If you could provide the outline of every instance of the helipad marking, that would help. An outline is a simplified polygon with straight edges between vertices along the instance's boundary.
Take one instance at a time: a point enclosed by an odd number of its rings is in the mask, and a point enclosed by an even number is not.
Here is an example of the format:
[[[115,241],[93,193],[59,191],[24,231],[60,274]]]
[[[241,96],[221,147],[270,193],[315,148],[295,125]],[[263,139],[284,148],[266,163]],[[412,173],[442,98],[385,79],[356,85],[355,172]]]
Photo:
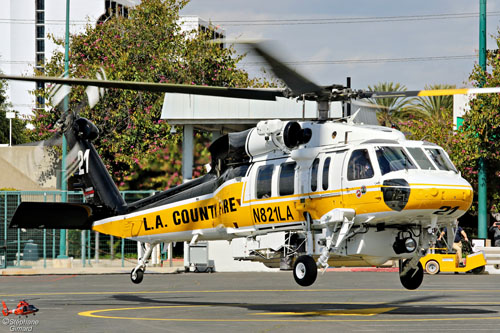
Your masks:
[[[278,312],[256,313],[252,315],[289,315],[318,316],[373,316],[382,313],[388,312],[397,309],[397,307],[388,307],[386,308],[380,308],[358,309],[336,310],[310,311],[311,312]]]
[[[211,307],[206,305],[193,305],[187,306],[182,305],[178,306],[154,306],[144,307],[122,308],[107,309],[86,311],[78,313],[78,315],[82,316],[105,319],[139,320],[150,321],[166,321],[189,322],[254,322],[257,320],[261,322],[411,322],[434,321],[447,321],[451,320],[458,321],[483,320],[500,320],[500,317],[484,317],[462,318],[453,317],[441,318],[423,318],[377,319],[373,318],[367,319],[301,319],[285,318],[281,319],[279,318],[265,319],[261,318],[257,319],[249,319],[239,318],[231,319],[197,318],[156,318],[134,317],[107,316],[96,314],[105,312],[118,311],[144,310],[149,309],[163,309],[182,308]]]

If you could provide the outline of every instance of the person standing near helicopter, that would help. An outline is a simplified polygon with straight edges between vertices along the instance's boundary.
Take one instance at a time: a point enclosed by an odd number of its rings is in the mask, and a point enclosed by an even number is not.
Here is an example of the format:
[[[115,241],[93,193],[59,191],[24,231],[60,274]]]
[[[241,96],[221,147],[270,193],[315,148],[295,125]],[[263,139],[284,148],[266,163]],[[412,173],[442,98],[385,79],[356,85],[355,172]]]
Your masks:
[[[489,231],[489,232],[493,233],[494,246],[496,247],[500,247],[500,221],[499,223],[500,217],[500,213],[496,211],[496,206],[495,209],[496,213],[492,213],[492,217],[494,218],[495,222],[490,226]]]
[[[457,224],[457,229],[455,234],[454,241],[452,248],[456,251],[457,261],[459,263],[459,267],[465,267],[464,260],[462,257],[462,238],[467,242],[469,241],[467,235],[463,229]],[[447,228],[445,228],[438,238],[437,240],[440,241],[447,231]]]

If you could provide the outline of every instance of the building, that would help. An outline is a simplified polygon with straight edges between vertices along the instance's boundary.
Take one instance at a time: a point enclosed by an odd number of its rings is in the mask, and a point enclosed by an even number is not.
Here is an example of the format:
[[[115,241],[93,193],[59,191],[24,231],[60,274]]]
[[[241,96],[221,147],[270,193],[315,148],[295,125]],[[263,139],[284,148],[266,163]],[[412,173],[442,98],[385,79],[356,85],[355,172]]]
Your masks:
[[[11,75],[31,75],[35,68],[41,68],[57,47],[48,37],[49,34],[60,38],[65,36],[66,0],[4,0],[0,14],[0,25],[2,32],[0,36],[0,72]],[[115,15],[128,17],[129,9],[139,4],[141,0],[71,0],[70,5],[70,33],[74,34],[83,31],[86,25],[105,21]],[[33,108],[37,105],[43,105],[44,100],[35,101],[35,97],[30,92],[38,86],[34,83],[18,82],[10,81],[7,93],[14,109],[25,115],[31,114]],[[196,16],[186,16],[180,18],[181,31],[185,32],[194,30],[211,31],[214,39],[224,39],[224,31],[218,28],[214,28],[210,23]],[[221,47],[225,46],[221,42]]]
[[[196,16],[181,16],[177,23],[181,26],[181,33],[187,33],[193,31],[209,32],[214,40],[221,40],[221,45],[220,43],[221,48],[225,47],[223,40],[224,40],[226,35],[225,31],[221,27],[212,25],[211,23]]]
[[[41,68],[57,46],[48,38],[49,34],[62,38],[65,34],[66,6],[66,0],[3,0],[0,15],[0,25],[2,33],[0,35],[0,69],[3,73],[11,75],[24,75],[33,73],[35,67]],[[84,30],[87,23],[91,24],[104,21],[113,15],[127,16],[129,8],[139,4],[141,0],[72,0],[70,4],[70,33],[74,34]],[[28,92],[37,88],[35,83],[16,82],[10,81],[7,93],[14,109],[22,114],[30,114],[35,105],[34,96]]]

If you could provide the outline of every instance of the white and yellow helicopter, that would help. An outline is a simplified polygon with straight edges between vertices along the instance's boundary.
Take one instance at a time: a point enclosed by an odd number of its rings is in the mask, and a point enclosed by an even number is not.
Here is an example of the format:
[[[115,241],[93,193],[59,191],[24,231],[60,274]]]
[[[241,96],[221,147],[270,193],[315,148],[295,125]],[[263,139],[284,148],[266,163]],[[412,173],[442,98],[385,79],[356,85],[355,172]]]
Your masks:
[[[211,169],[206,175],[142,200],[129,204],[125,203],[91,142],[98,134],[97,127],[88,120],[69,112],[62,129],[70,147],[76,152],[78,168],[70,180],[85,193],[86,202],[81,204],[22,202],[14,214],[10,226],[21,228],[46,228],[91,229],[102,233],[130,239],[151,245],[131,273],[131,281],[140,284],[154,245],[163,242],[218,240],[246,239],[248,258],[263,261],[277,257],[293,262],[293,276],[300,286],[309,286],[316,280],[318,267],[325,269],[336,264],[330,256],[361,259],[372,265],[381,265],[388,260],[400,260],[400,281],[406,289],[417,289],[423,281],[423,269],[419,261],[436,239],[437,231],[445,227],[455,228],[455,220],[468,211],[473,199],[472,186],[463,179],[441,147],[425,141],[408,141],[400,131],[386,127],[355,124],[351,118],[333,120],[328,118],[330,102],[363,98],[378,98],[496,92],[495,88],[388,92],[355,91],[341,86],[321,87],[293,71],[257,43],[253,48],[268,62],[275,73],[287,84],[287,89],[246,89],[132,82],[41,77],[31,78],[0,75],[4,79],[27,80],[66,84],[255,99],[274,100],[279,97],[297,98],[317,101],[319,119],[311,121],[262,120],[255,128],[222,136],[211,145]]]

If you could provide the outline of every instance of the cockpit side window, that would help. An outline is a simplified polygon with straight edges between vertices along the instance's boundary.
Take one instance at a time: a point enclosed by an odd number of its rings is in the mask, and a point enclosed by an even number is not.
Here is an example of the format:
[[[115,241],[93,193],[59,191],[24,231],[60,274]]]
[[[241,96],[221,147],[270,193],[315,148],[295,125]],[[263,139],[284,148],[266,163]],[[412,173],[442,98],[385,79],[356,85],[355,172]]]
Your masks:
[[[256,192],[257,199],[267,198],[271,197],[272,191],[271,193],[272,187],[272,175],[274,167],[273,165],[265,165],[258,168],[257,173]]]
[[[319,158],[316,158],[313,162],[311,169],[311,191],[314,192],[317,190],[317,186],[319,162]]]
[[[382,175],[395,171],[409,169],[416,169],[415,165],[407,155],[404,151],[402,147],[386,146],[381,146],[379,147],[375,147],[375,151],[381,172]]]
[[[428,158],[421,148],[408,148],[407,146],[407,149],[412,157],[413,157],[419,167],[424,170],[435,170],[435,168],[429,160]]]
[[[373,177],[374,173],[372,165],[370,159],[369,154],[367,149],[360,149],[352,152],[348,165],[347,178],[348,180],[352,180],[367,179]]]
[[[281,196],[290,195],[294,194],[294,181],[296,162],[281,163],[281,167],[279,177],[279,195]]]
[[[456,173],[458,173],[452,162],[451,162],[442,149],[430,148],[429,148],[424,149],[428,152],[431,158],[440,170],[453,171]]]
[[[323,190],[327,190],[329,186],[329,173],[331,158],[329,157],[327,157],[324,162],[323,166],[322,177],[322,188]]]

